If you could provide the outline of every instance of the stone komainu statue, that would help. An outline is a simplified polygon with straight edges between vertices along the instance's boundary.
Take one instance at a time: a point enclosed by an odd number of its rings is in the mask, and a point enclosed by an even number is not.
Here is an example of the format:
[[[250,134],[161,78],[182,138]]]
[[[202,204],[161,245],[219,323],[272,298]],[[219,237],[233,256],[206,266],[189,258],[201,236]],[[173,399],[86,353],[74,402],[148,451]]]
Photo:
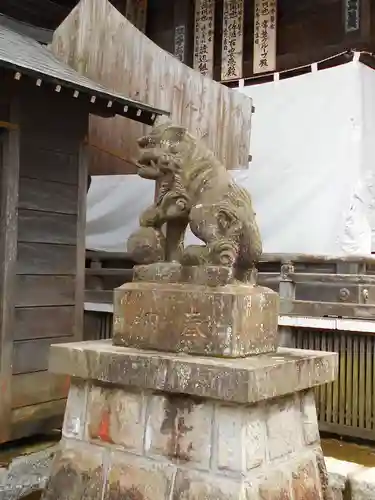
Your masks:
[[[178,261],[185,265],[221,265],[235,268],[238,278],[245,277],[258,261],[262,252],[262,244],[249,193],[235,183],[227,170],[204,145],[201,141],[192,136],[184,127],[164,123],[154,128],[150,134],[139,139],[140,156],[137,163],[138,173],[141,177],[158,181],[159,185],[159,194],[156,202],[140,216],[140,229],[128,239],[128,249],[139,263],[149,263],[157,261]],[[205,246],[193,245],[183,249],[184,234],[188,225],[195,236],[204,242]]]

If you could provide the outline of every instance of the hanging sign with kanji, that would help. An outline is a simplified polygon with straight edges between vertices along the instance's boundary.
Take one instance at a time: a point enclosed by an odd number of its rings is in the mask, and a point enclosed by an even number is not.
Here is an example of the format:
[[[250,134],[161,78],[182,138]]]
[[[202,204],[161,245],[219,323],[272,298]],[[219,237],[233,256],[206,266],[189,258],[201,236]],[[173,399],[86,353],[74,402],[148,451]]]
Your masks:
[[[272,71],[276,71],[276,40],[277,0],[255,0],[254,13],[254,40],[253,63],[253,73],[255,74]]]
[[[195,21],[194,44],[194,61],[193,68],[206,76],[213,77],[214,53],[214,26],[215,0],[195,0]]]
[[[243,50],[244,0],[223,0],[223,28],[222,49],[221,80],[224,81],[233,80],[242,78]]]
[[[184,63],[185,61],[185,37],[186,39],[185,27],[184,25],[180,25],[175,27],[174,46],[174,54],[177,59]]]
[[[357,31],[360,26],[360,0],[345,0],[345,32],[347,33],[353,31]]]

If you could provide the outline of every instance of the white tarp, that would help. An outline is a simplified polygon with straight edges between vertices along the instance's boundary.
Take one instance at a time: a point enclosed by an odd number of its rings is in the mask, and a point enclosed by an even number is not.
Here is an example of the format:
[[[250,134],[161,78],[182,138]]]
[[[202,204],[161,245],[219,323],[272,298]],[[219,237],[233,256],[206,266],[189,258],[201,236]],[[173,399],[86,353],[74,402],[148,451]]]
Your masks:
[[[371,252],[371,228],[375,228],[374,166],[375,112],[375,72],[358,62],[351,63],[297,77],[239,89],[253,98],[256,112],[253,118],[251,148],[252,160],[249,170],[233,172],[234,178],[251,192],[266,252],[289,252],[339,255],[352,253],[367,254]],[[88,197],[87,226],[87,248],[114,251],[125,251],[127,237],[137,227],[139,213],[153,201],[154,183],[134,176],[93,177]],[[190,235],[187,242],[191,242],[195,239]]]

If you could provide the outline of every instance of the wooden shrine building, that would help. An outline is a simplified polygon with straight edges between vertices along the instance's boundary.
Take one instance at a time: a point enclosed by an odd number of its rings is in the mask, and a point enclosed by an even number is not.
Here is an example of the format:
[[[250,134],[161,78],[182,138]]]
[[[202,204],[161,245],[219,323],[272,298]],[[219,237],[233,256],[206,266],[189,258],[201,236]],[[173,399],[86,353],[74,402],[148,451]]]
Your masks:
[[[370,0],[170,0],[148,0],[147,36],[165,50],[173,54],[186,64],[204,72],[219,82],[236,82],[243,79],[259,78],[270,73],[294,70],[294,76],[306,66],[351,50],[375,52],[375,2]]]
[[[233,87],[276,80],[338,65],[356,58],[375,68],[375,0],[109,0],[5,0],[0,4],[0,23],[52,46],[53,52],[78,70],[124,94],[171,111],[171,115],[192,128],[199,128],[228,169],[248,168],[252,106],[251,99],[242,92],[234,92],[217,82]],[[69,180],[70,168],[78,177],[78,136],[79,120],[73,120],[74,127],[66,127],[67,120],[57,121],[56,108],[66,115],[73,109],[86,119],[88,111],[99,112],[99,101],[85,105],[72,98],[72,88],[64,105],[54,79],[49,94],[55,98],[48,110],[48,134],[65,125],[62,144],[58,147],[48,138],[30,154],[30,141],[19,140],[20,129],[7,127],[4,137],[20,146],[19,206],[18,231],[10,228],[2,245],[2,290],[3,310],[2,337],[0,409],[4,407],[1,441],[25,434],[25,423],[29,433],[39,430],[44,418],[51,421],[62,410],[66,389],[64,380],[48,377],[45,372],[48,347],[52,337],[65,339],[67,331],[75,333],[82,319],[74,305],[81,303],[81,268],[76,265],[82,254],[81,216],[68,200],[84,200],[84,187]],[[375,315],[374,259],[308,255],[264,255],[259,268],[259,282],[281,292],[280,335],[294,347],[337,351],[340,357],[339,380],[317,392],[321,430],[375,440],[375,342],[373,319]],[[126,254],[87,252],[86,339],[110,338],[112,325],[112,288],[132,279],[132,263]],[[132,153],[128,147],[139,135],[140,125],[122,119],[108,120],[94,117],[90,120],[91,174],[134,174],[128,161]],[[43,127],[46,109],[35,101],[25,98],[30,109],[21,126],[34,134]],[[17,82],[14,69],[9,75],[12,93],[26,85],[24,76]],[[13,297],[3,292],[12,284],[11,274],[17,275]],[[14,198],[3,195],[3,207],[9,205],[16,211]],[[37,88],[35,74],[29,90],[40,97],[42,88]],[[52,189],[58,182],[66,189],[57,197]],[[38,185],[38,198],[34,193],[27,183]],[[64,238],[69,227],[72,232],[68,244]],[[46,212],[54,213],[53,220],[46,218]],[[15,322],[13,330],[3,326]],[[2,179],[11,174],[5,168]],[[74,133],[75,143],[67,140]],[[72,261],[66,257],[70,247]],[[81,184],[85,182],[81,166]],[[43,188],[48,182],[52,191]]]
[[[187,65],[202,70],[218,81],[228,82],[260,76],[270,72],[293,70],[351,50],[375,53],[375,2],[371,0],[131,0],[110,0],[116,8],[161,48],[174,55]],[[76,5],[79,0],[2,0],[0,7],[0,24],[5,15],[8,24],[19,20],[20,28],[43,41],[51,41],[53,32]]]
[[[85,141],[88,131],[89,114],[111,117],[118,114],[151,126],[161,111],[111,92],[80,75],[54,58],[50,51],[33,40],[0,26],[0,226],[0,443],[39,432],[58,418],[59,423],[64,410],[67,382],[47,373],[49,345],[54,342],[82,340],[85,252],[85,228],[87,169]]]

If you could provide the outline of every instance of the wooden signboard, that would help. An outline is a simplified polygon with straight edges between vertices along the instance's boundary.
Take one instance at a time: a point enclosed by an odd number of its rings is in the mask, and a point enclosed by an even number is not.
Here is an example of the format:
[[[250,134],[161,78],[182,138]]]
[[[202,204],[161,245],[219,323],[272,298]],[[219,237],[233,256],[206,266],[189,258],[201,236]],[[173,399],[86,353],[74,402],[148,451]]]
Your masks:
[[[221,81],[233,80],[242,78],[243,48],[244,0],[224,0],[223,7],[223,27],[222,50]]]
[[[347,33],[353,31],[357,31],[360,26],[360,0],[344,0],[345,4],[345,12],[344,16],[345,22],[345,32]]]
[[[215,7],[215,0],[195,0],[195,23],[194,46],[194,61],[193,65],[194,69],[198,71],[205,76],[213,77],[214,55],[214,29]]]
[[[174,45],[174,55],[175,55],[177,59],[183,63],[185,62],[185,50],[186,32],[185,25],[178,25],[180,26],[176,26],[175,30]]]
[[[254,21],[254,45],[253,68],[253,73],[256,74],[265,72],[276,71],[276,27],[277,7],[276,0],[255,0]]]

